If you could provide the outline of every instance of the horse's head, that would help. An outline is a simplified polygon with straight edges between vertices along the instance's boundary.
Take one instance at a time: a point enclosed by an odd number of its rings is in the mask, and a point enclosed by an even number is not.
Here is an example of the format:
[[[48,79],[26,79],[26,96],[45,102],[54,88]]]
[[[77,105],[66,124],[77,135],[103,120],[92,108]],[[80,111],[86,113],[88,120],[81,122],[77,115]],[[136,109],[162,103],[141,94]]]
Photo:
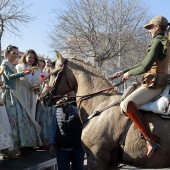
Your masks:
[[[74,76],[74,75],[68,65],[69,61],[61,56],[61,55],[57,50],[56,52],[58,59],[55,65],[55,68],[51,70],[51,72],[49,76],[47,77],[48,81],[48,84],[45,86],[44,87],[41,94],[40,99],[46,105],[54,105],[59,98],[63,97],[63,96],[71,91],[77,91],[77,82]]]

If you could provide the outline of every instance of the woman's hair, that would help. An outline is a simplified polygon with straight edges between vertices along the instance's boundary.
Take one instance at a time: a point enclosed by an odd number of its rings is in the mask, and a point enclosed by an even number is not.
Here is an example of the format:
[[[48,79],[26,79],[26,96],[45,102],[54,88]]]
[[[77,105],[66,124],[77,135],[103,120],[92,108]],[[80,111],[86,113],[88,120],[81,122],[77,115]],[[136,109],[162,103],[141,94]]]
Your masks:
[[[30,49],[26,51],[22,56],[18,62],[19,64],[24,63],[26,64],[26,57],[29,56],[27,55],[31,53],[34,54],[35,60],[32,66],[39,66],[38,59],[38,57],[35,51],[31,49]]]
[[[51,59],[46,59],[45,62],[46,62],[50,61],[51,63]]]
[[[18,47],[12,45],[8,45],[6,49],[5,48],[5,52],[10,53],[13,49],[17,49],[18,51]]]
[[[39,62],[43,62],[45,67],[46,63],[44,59],[42,58],[38,58],[38,59]]]

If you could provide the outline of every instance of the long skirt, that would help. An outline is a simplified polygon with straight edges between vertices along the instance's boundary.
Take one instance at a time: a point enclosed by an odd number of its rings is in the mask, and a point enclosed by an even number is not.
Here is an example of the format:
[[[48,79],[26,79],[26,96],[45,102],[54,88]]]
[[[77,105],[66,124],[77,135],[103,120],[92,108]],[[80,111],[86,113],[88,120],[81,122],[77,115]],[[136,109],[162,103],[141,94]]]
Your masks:
[[[49,141],[50,131],[52,120],[52,110],[54,109],[53,107],[49,107],[45,106],[39,102],[37,104],[36,119],[35,119],[39,124],[40,125],[42,130],[41,131],[41,132],[40,136],[43,143],[43,145],[49,146],[47,145],[49,145]]]
[[[31,119],[28,115],[28,114],[22,105],[14,94],[12,90],[9,89],[11,88],[6,88],[8,89],[3,89],[3,91],[1,94],[3,100],[6,106],[7,113],[9,118],[10,126],[11,124],[12,137],[14,145],[15,148],[22,147],[35,147],[40,146],[42,145],[41,140],[37,132]]]
[[[0,150],[1,150],[9,148],[13,148],[12,134],[11,129],[10,123],[8,117],[6,110],[6,107],[4,106],[0,106]],[[2,101],[1,97],[0,100],[1,101]]]

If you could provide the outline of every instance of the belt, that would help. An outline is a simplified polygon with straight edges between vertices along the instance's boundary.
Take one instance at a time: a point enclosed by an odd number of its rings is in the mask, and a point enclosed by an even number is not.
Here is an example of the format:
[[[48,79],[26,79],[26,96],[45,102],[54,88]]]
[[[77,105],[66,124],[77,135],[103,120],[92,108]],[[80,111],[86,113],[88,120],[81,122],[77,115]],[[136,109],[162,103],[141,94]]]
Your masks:
[[[168,74],[168,70],[161,70],[151,69],[147,72],[149,73],[153,73],[153,74],[157,73],[161,73]]]

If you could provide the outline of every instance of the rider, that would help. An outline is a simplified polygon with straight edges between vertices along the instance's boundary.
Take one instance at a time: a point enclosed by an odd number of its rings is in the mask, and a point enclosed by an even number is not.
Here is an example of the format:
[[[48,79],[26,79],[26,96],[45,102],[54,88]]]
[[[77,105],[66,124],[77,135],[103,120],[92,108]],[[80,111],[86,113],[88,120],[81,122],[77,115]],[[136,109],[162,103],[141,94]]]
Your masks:
[[[126,113],[139,129],[145,139],[148,151],[147,150],[147,155],[149,158],[158,147],[158,138],[156,135],[152,134],[150,129],[143,117],[138,110],[137,107],[146,103],[152,100],[160,94],[161,94],[163,90],[167,83],[168,77],[168,67],[170,55],[169,49],[170,41],[170,36],[167,29],[170,24],[166,18],[162,16],[155,16],[149,23],[143,26],[150,32],[152,36],[151,42],[149,43],[146,56],[144,60],[128,69],[118,72],[113,75],[118,77],[123,75],[123,79],[129,79],[130,76],[143,74],[143,78],[141,87],[140,87],[128,96],[125,100],[121,102],[121,108]]]

